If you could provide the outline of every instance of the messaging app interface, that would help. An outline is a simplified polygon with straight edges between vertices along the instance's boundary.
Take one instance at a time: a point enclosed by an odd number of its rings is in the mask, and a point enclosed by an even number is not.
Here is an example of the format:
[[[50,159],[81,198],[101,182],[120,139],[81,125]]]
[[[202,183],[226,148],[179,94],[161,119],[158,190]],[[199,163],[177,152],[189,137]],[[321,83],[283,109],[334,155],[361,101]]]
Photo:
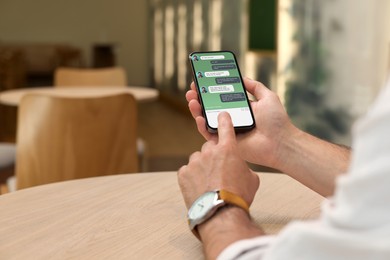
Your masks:
[[[242,84],[233,54],[228,52],[220,52],[216,53],[196,53],[191,56],[195,75],[201,97],[205,111],[208,123],[210,127],[217,128],[218,124],[217,118],[219,113],[223,111],[228,112],[231,116],[234,126],[249,126],[253,124],[251,113],[246,98],[245,90]]]

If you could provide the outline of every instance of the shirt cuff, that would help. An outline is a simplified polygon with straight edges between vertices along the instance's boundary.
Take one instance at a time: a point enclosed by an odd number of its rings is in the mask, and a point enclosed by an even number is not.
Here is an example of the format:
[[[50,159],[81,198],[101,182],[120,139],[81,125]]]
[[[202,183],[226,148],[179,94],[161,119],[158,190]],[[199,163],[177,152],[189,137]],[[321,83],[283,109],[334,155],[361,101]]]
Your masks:
[[[262,236],[249,239],[240,240],[230,245],[221,252],[217,259],[219,260],[248,259],[252,259],[256,256],[256,259],[261,259],[264,254],[275,239],[275,236],[269,235],[265,236]]]

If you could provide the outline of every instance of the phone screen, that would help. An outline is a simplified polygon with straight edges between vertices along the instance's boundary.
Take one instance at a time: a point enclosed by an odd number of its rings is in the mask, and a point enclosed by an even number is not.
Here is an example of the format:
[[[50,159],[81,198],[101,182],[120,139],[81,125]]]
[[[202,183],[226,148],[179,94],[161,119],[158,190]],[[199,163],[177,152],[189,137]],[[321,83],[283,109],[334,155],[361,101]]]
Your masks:
[[[255,124],[253,115],[235,56],[231,51],[219,51],[217,52],[197,52],[191,53],[189,57],[192,66],[194,78],[198,91],[204,115],[206,119],[207,127],[211,132],[216,132],[218,127],[218,114],[223,111],[228,112],[232,119],[233,124],[236,130],[247,130],[253,128]]]

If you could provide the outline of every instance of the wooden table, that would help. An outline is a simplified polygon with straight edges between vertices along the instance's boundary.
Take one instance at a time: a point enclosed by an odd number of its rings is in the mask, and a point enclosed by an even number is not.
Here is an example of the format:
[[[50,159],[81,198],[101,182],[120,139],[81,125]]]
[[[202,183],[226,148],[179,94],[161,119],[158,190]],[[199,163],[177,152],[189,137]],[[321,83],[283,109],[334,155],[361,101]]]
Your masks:
[[[133,86],[125,87],[121,86],[99,87],[75,87],[50,87],[30,88],[16,89],[4,91],[0,93],[0,103],[13,106],[18,106],[23,96],[30,93],[40,93],[47,94],[55,96],[68,97],[72,97],[76,98],[81,97],[98,97],[122,93],[129,93],[133,94],[136,100],[141,101],[149,101],[157,99],[158,95],[158,90],[150,88],[144,87],[137,87]]]
[[[188,229],[186,218],[186,209],[180,193],[176,178],[176,172],[161,172],[108,176],[63,182],[31,188],[0,196],[0,259],[151,259],[203,259],[201,245]],[[315,218],[319,215],[319,207],[322,197],[289,177],[281,174],[260,173],[261,187],[251,208],[251,213],[255,220],[259,224],[269,233],[276,233],[291,220]]]

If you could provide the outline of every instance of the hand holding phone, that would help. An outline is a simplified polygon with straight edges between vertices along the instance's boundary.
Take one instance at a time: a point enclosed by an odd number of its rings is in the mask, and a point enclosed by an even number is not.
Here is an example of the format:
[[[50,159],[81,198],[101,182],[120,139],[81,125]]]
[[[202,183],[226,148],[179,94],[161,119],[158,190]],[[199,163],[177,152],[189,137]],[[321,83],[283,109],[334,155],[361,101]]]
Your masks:
[[[235,56],[231,51],[216,51],[214,52],[194,52],[189,55],[190,63],[192,68],[194,80],[197,90],[202,109],[203,114],[206,120],[206,126],[209,132],[216,133],[218,128],[218,114],[223,111],[229,112],[236,132],[247,131],[255,127],[255,122],[253,114],[247,95]]]

